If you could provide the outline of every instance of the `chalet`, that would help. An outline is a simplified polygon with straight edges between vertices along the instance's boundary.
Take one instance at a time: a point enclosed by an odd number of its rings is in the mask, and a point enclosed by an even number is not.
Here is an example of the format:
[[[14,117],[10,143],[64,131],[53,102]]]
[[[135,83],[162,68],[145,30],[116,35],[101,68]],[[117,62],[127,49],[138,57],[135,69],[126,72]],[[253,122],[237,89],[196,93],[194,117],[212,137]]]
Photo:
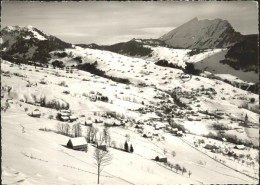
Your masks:
[[[86,120],[85,122],[85,126],[92,126],[92,124],[93,124],[91,120]]]
[[[155,161],[162,162],[166,163],[167,161],[167,157],[165,156],[156,156],[155,159]]]
[[[99,119],[101,118],[96,118],[98,119],[95,119],[95,123],[103,123],[103,120]]]
[[[38,119],[41,115],[40,111],[38,110],[40,109],[36,109],[32,112],[31,116],[34,117],[38,117]]]
[[[219,110],[218,109],[215,113],[220,116],[223,116],[224,114],[224,112]]]
[[[70,115],[69,118],[70,122],[76,121],[78,118],[74,115]]]
[[[60,110],[60,114],[61,113],[65,115],[69,116],[71,112],[69,111],[71,110]]]
[[[73,138],[69,139],[68,144],[67,142],[67,147],[68,147],[75,150],[85,150],[87,147],[87,142],[85,138],[83,137],[76,137],[78,138]]]
[[[176,136],[181,137],[183,136],[183,132],[181,131],[177,131],[177,132]]]
[[[66,121],[70,120],[70,118],[71,114],[69,110],[60,110],[60,113],[59,111],[58,115],[61,121]]]
[[[62,121],[68,121],[69,119],[69,117],[67,116],[61,116],[60,119]]]
[[[204,147],[204,148],[212,151],[213,152],[214,152],[218,149],[220,148],[216,146],[211,144],[206,144]]]
[[[152,138],[153,133],[149,131],[143,132],[143,135],[142,136],[146,138]]]

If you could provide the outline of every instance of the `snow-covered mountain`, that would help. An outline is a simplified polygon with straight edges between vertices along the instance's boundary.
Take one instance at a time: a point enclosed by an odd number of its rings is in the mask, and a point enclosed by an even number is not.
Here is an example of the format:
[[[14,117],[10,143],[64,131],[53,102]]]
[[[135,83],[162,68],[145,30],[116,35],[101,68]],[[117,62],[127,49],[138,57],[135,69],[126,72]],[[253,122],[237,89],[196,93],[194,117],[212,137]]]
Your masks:
[[[42,63],[46,63],[48,58],[50,57],[49,52],[57,50],[63,50],[66,48],[71,48],[72,46],[71,44],[64,42],[57,38],[53,36],[44,33],[36,28],[29,26],[24,27],[16,26],[6,26],[2,31],[2,37],[3,41],[2,50],[3,59],[7,59],[11,61],[22,62],[28,61],[32,61]]]
[[[210,48],[218,48],[229,47],[233,45],[239,41],[243,36],[239,33],[235,31],[228,21],[220,19],[208,20],[198,20],[198,18],[195,18],[171,31],[159,38],[159,40],[164,41],[168,45],[178,48],[197,48],[201,49]]]

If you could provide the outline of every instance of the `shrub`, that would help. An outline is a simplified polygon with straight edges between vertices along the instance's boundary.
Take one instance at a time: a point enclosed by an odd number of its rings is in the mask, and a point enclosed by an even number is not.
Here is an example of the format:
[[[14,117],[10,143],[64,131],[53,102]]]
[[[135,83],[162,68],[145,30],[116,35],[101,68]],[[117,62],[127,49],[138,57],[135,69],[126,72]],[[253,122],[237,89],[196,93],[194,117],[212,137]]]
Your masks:
[[[68,86],[65,81],[62,81],[58,84],[61,86],[68,87]]]
[[[253,103],[255,102],[255,98],[250,98],[250,102]]]
[[[215,123],[212,125],[214,129],[219,130],[230,130],[233,128],[227,125],[225,125],[222,123],[218,124],[220,123]]]
[[[132,144],[130,146],[130,152],[133,153],[134,151]]]
[[[184,72],[188,74],[197,75],[201,75],[199,74],[203,71],[195,69],[194,64],[192,63],[186,63],[186,66]]]
[[[56,60],[52,62],[53,67],[55,68],[56,67],[61,68],[65,67],[64,63],[62,61]]]
[[[171,63],[170,63],[166,60],[160,60],[155,63],[155,64],[159,66],[167,67],[179,69],[183,69],[179,66],[175,64]]]
[[[63,58],[67,56],[67,53],[65,52],[56,52],[55,51],[54,56],[60,57],[58,58]]]
[[[78,57],[73,58],[74,60],[80,63],[82,63],[82,59],[79,55]]]

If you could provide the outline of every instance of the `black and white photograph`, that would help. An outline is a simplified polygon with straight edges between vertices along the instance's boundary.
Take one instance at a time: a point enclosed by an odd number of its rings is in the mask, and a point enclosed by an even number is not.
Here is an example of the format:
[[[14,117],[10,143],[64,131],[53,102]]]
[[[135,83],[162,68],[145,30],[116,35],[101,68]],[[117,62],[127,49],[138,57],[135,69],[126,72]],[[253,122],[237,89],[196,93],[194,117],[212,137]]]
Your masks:
[[[45,2],[41,1],[1,1],[1,175],[2,185],[40,185],[137,184],[155,185],[186,184],[259,184],[259,76],[258,72],[259,52],[258,2],[253,1],[79,1]]]

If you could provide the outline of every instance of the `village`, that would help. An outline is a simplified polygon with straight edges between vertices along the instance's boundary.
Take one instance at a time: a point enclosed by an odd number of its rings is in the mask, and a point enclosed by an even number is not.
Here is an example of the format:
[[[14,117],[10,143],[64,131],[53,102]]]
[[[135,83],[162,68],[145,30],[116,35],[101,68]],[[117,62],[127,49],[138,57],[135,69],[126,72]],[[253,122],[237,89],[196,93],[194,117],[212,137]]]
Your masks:
[[[35,67],[27,65],[18,65],[3,61],[1,70],[3,75],[1,98],[3,115],[16,109],[33,122],[42,121],[34,128],[42,134],[54,133],[64,137],[62,145],[65,149],[80,151],[90,156],[90,152],[96,148],[103,151],[112,151],[117,153],[116,157],[127,153],[144,158],[152,163],[156,163],[162,168],[176,174],[181,179],[186,177],[189,182],[194,177],[203,178],[200,173],[196,172],[196,167],[188,162],[178,162],[178,158],[182,159],[182,152],[180,144],[192,149],[198,155],[202,155],[206,157],[205,161],[194,162],[207,167],[212,163],[233,173],[238,173],[253,182],[258,179],[258,141],[252,133],[258,130],[257,122],[258,116],[250,110],[237,108],[245,103],[256,105],[258,100],[256,96],[251,95],[251,99],[242,99],[244,91],[231,86],[227,90],[220,88],[223,82],[217,80],[213,81],[204,77],[194,77],[191,82],[180,83],[179,70],[169,69],[170,73],[180,85],[173,88],[171,83],[167,84],[147,81],[146,79],[139,81],[139,75],[130,77],[131,84],[122,84],[70,67],[61,69],[50,66],[46,67]],[[228,96],[237,98],[229,105],[222,106],[219,101],[227,103]],[[138,68],[142,67],[143,59],[134,59],[141,61],[130,64]],[[22,133],[26,133],[29,129],[21,123],[22,127]],[[90,57],[95,57],[95,52],[91,54],[92,50],[87,50]],[[152,63],[143,68],[154,68]],[[124,61],[125,57],[118,58],[119,63]],[[117,54],[109,54],[112,58],[116,58]],[[214,182],[206,178],[203,182]],[[155,70],[162,71],[157,66]],[[103,56],[98,53],[99,59]],[[251,101],[252,97],[257,101]],[[155,79],[157,74],[153,74]],[[207,164],[207,160],[212,161]],[[30,72],[25,74],[26,70]]]

